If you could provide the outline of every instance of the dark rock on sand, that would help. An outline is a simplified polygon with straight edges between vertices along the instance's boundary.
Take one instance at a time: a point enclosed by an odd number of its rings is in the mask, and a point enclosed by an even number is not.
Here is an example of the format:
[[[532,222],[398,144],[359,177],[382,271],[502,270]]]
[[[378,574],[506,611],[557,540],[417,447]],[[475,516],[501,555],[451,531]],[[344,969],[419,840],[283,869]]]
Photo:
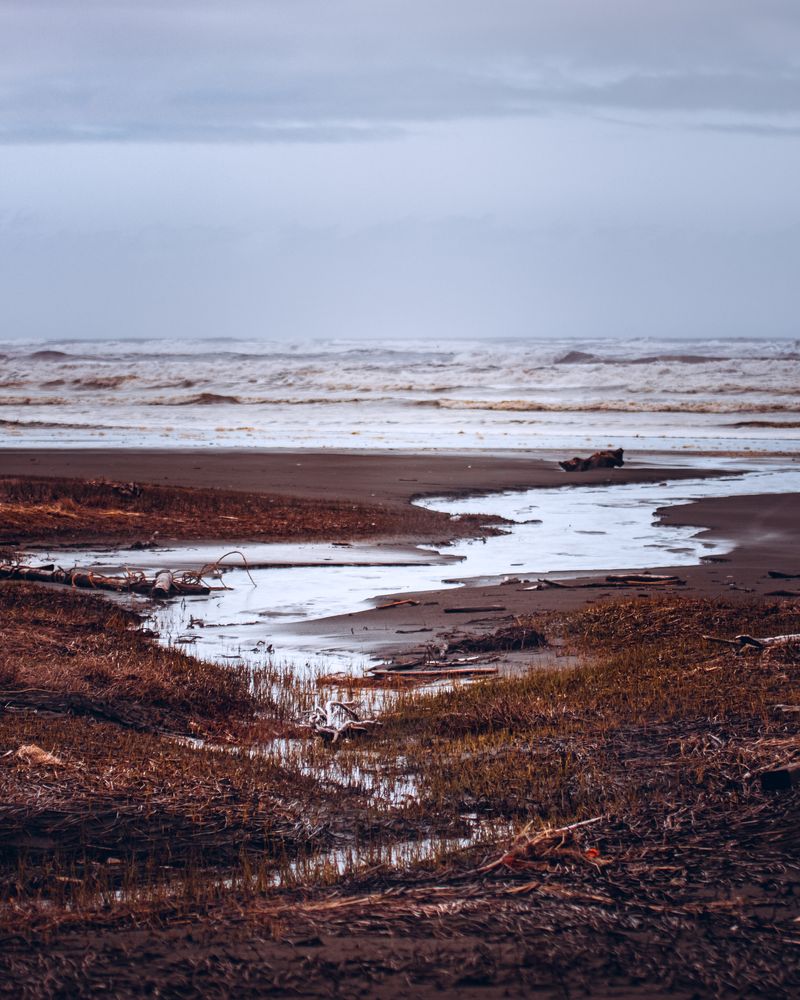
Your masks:
[[[599,451],[586,458],[575,457],[570,460],[557,463],[564,471],[571,472],[602,468],[618,468],[624,465],[622,447],[618,449]]]

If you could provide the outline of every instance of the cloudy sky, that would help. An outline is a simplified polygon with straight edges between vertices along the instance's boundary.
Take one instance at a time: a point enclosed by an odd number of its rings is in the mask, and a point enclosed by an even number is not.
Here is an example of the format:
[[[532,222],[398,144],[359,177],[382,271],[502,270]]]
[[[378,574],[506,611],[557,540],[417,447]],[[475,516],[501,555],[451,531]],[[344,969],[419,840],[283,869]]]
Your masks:
[[[0,338],[227,336],[286,338],[360,336],[800,336],[800,4],[793,0],[175,0],[0,0]]]

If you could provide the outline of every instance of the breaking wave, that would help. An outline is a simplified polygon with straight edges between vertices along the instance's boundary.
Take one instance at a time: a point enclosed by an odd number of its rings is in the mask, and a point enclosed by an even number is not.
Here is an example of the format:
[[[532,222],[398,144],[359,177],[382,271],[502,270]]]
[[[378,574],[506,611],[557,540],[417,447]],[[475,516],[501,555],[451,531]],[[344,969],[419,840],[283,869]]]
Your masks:
[[[729,402],[657,402],[642,402],[634,400],[568,401],[558,403],[529,400],[468,400],[451,399],[447,400],[419,400],[416,405],[437,407],[442,409],[523,412],[588,412],[651,413],[679,413],[718,414],[737,413],[800,412],[800,405],[789,404]]]

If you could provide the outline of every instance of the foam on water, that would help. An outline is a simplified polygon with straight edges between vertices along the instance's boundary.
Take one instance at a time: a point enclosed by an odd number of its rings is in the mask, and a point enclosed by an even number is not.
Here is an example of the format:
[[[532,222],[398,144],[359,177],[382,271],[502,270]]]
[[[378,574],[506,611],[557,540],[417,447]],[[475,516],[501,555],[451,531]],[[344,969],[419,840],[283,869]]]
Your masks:
[[[800,444],[800,341],[665,342],[638,338],[597,340],[406,341],[401,345],[359,341],[319,341],[292,344],[266,341],[103,341],[0,344],[0,444],[40,446],[218,446],[378,448],[554,448],[614,445],[647,449],[692,447],[697,449],[787,451]]]

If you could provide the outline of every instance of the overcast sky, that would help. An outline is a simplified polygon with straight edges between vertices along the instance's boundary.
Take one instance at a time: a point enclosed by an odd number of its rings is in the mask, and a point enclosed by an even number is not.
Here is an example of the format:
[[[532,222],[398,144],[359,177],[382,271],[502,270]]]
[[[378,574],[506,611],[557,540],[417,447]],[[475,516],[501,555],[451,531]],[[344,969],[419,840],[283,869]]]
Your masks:
[[[361,336],[800,336],[800,2],[791,0],[230,0],[129,0],[0,0],[0,339],[99,336],[228,336],[282,338]]]

